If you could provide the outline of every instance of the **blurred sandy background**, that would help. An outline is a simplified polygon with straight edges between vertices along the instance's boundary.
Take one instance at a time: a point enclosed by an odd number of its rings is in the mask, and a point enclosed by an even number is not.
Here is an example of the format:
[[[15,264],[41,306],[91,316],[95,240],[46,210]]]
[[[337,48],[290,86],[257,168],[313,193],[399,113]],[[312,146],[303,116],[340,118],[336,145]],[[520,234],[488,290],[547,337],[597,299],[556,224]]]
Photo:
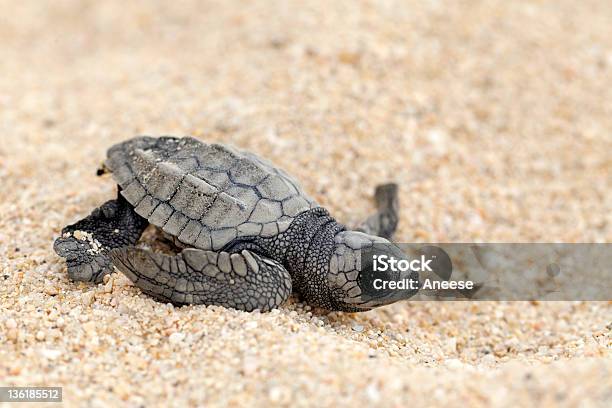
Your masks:
[[[401,186],[401,223],[397,241],[606,242],[612,241],[612,4],[607,1],[366,1],[179,1],[171,2],[117,1],[4,1],[0,1],[0,204],[0,385],[63,385],[65,406],[296,405],[471,405],[610,406],[612,402],[612,305],[608,303],[403,303],[363,314],[322,314],[294,301],[271,314],[248,314],[212,307],[171,308],[145,297],[118,273],[100,287],[68,282],[63,262],[50,249],[57,232],[115,194],[111,180],[94,176],[110,144],[140,134],[192,135],[205,140],[229,143],[262,154],[298,178],[306,190],[344,222],[353,225],[373,210],[371,195],[375,184],[395,179]]]

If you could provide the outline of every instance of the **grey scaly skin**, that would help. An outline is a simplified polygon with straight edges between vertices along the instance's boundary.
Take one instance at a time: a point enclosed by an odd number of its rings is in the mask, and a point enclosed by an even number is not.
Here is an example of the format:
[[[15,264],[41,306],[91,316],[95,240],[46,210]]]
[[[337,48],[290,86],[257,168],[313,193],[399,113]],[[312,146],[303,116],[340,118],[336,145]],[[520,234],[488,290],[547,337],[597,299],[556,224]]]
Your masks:
[[[373,291],[366,279],[372,267],[367,260],[361,265],[360,251],[377,244],[386,244],[388,255],[401,259],[406,256],[388,241],[397,226],[397,185],[389,184],[377,187],[375,195],[378,210],[354,231],[348,230],[302,191],[294,179],[268,162],[252,154],[221,145],[204,143],[196,139],[167,137],[138,137],[110,147],[104,169],[111,172],[119,187],[119,197],[106,203],[86,218],[63,229],[54,246],[55,252],[66,258],[69,277],[74,280],[98,282],[116,266],[144,292],[161,301],[177,304],[196,304],[219,305],[247,311],[258,309],[263,312],[279,306],[294,292],[311,305],[330,310],[362,311],[410,297],[415,292],[387,293]],[[148,224],[156,225],[183,250],[174,255],[161,254],[134,246]],[[386,276],[390,279],[402,279],[413,276]]]

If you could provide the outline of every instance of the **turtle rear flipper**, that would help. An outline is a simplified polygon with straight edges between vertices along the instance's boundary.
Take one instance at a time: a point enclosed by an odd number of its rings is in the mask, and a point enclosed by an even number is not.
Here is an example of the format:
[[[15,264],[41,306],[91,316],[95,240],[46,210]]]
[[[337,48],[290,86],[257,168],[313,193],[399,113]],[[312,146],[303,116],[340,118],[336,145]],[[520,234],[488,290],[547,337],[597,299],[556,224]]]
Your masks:
[[[54,251],[66,259],[68,274],[71,280],[100,283],[105,275],[112,272],[112,263],[107,252],[112,249],[135,244],[148,224],[146,220],[134,212],[133,207],[119,194],[117,199],[108,201],[93,211],[90,215],[74,224],[65,227],[62,231],[62,235],[54,241]]]
[[[252,311],[256,309],[267,311],[279,306],[290,296],[292,288],[291,278],[287,270],[279,263],[246,250],[236,253],[206,251],[193,248],[187,248],[177,255],[171,256],[135,247],[122,247],[109,252],[115,266],[120,270],[145,293],[159,300],[179,305],[192,304],[218,305],[245,311]]]
[[[390,240],[396,229],[399,220],[398,213],[398,186],[394,183],[389,183],[376,186],[375,195],[374,195],[377,207],[377,212],[369,217],[355,230],[363,232],[367,234],[374,235]]]

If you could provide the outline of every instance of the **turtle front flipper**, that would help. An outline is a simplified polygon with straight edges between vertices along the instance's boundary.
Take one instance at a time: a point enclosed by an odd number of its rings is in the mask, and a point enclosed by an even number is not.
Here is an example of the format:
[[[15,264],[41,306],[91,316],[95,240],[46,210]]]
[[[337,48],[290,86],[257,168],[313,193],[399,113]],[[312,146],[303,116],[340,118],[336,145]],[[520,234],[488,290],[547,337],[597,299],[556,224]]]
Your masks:
[[[145,293],[161,301],[179,305],[193,304],[217,305],[245,311],[252,311],[256,309],[267,311],[279,306],[290,296],[292,288],[291,278],[287,270],[279,263],[246,250],[236,253],[206,251],[193,248],[187,248],[177,255],[172,256],[134,247],[125,247],[112,250],[110,254],[114,264]]]
[[[109,256],[109,250],[135,244],[148,224],[146,220],[135,213],[133,207],[118,193],[118,198],[107,202],[93,211],[90,215],[74,224],[66,226],[62,231],[62,235],[54,241],[54,251],[66,259],[68,274],[73,281],[101,282],[104,275],[112,272],[113,265]]]
[[[394,183],[390,183],[377,186],[375,192],[375,199],[377,207],[377,212],[365,220],[356,230],[368,234],[390,239],[396,230],[398,222],[398,186]]]

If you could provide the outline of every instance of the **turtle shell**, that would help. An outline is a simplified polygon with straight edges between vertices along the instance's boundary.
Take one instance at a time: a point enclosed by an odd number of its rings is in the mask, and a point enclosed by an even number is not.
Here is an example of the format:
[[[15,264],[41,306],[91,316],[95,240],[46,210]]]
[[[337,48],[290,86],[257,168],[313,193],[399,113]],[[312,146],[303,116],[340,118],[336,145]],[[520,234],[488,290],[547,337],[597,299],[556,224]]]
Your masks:
[[[293,178],[267,161],[253,154],[218,144],[208,144],[190,137],[179,138],[169,137],[152,138],[147,136],[134,138],[111,147],[108,151],[105,164],[121,188],[121,193],[134,208],[139,215],[187,245],[206,250],[218,250],[237,238],[251,236],[271,237],[284,232],[297,215],[318,205],[305,194]]]

